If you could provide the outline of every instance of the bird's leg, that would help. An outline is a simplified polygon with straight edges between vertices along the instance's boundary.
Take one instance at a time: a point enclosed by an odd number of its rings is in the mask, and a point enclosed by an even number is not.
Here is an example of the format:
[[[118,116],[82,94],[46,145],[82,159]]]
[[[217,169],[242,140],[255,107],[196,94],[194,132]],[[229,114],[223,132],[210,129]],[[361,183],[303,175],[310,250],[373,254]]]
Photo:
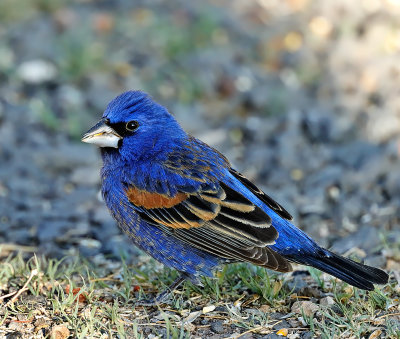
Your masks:
[[[168,298],[172,292],[184,282],[187,277],[185,274],[181,274],[169,287],[155,297],[151,299],[148,299],[138,300],[135,305],[138,306],[156,306],[156,305],[164,303]]]

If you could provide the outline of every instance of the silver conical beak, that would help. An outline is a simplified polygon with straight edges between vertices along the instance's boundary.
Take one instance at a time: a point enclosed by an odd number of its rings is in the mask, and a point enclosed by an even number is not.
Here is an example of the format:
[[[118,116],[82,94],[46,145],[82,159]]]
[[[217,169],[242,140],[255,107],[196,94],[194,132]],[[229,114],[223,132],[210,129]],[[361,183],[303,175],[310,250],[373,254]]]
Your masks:
[[[118,148],[119,142],[122,138],[115,130],[106,124],[104,120],[101,120],[84,134],[81,140],[82,142],[89,143],[96,145],[100,147],[109,147]]]

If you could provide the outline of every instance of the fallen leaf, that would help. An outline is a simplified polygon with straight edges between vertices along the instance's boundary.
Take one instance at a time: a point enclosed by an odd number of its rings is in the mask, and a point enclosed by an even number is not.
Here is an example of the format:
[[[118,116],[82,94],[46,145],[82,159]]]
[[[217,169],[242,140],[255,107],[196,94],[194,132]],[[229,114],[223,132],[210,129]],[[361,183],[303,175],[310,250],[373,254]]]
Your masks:
[[[396,270],[396,271],[400,270],[400,263],[397,261],[390,259],[388,259],[387,262],[386,269],[389,270]]]
[[[267,313],[271,311],[271,307],[269,305],[265,304],[263,306],[262,304],[259,308],[259,311],[263,313]]]
[[[278,280],[278,281],[275,282],[273,288],[273,295],[276,296],[277,296],[283,285],[283,283],[282,282]]]
[[[183,318],[183,322],[184,324],[188,323],[191,323],[199,317],[202,313],[201,311],[194,311],[196,312],[191,312],[184,320]]]
[[[318,305],[315,304],[309,301],[296,301],[292,306],[291,311],[295,313],[300,314],[304,313],[307,316],[313,316],[315,312],[317,312],[319,308]]]
[[[240,308],[241,304],[242,304],[242,300],[245,296],[244,294],[232,304],[235,305],[233,306]]]
[[[323,306],[327,306],[325,307],[335,304],[335,302],[333,298],[329,296],[325,297],[320,300],[320,305]]]
[[[82,303],[87,301],[87,293],[85,292],[79,292],[82,290],[79,288],[75,288],[72,290],[72,294],[75,296],[78,295],[78,302]],[[70,293],[70,287],[68,284],[65,289],[65,293],[68,294]]]
[[[283,329],[278,330],[276,334],[280,336],[285,336],[285,338],[288,334],[288,329],[286,328],[281,328]]]
[[[210,305],[210,306],[203,307],[203,310],[202,310],[204,314],[214,311],[216,307],[214,305]]]
[[[34,323],[35,329],[35,333],[42,329],[47,328],[50,326],[50,322],[47,319],[43,318],[38,318]]]
[[[62,325],[57,325],[53,327],[50,333],[50,337],[53,339],[65,339],[69,337],[70,336],[70,332],[68,328],[66,326]]]
[[[373,332],[371,334],[368,339],[374,339],[379,338],[382,333],[383,332],[379,329],[378,329]]]

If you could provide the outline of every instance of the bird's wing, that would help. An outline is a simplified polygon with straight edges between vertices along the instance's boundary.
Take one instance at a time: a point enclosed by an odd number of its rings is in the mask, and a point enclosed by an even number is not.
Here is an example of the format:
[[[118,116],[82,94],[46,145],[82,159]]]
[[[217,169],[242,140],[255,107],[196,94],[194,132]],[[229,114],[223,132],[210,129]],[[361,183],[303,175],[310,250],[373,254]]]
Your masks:
[[[232,175],[237,179],[245,186],[259,199],[263,202],[269,207],[276,213],[283,218],[288,220],[292,220],[293,218],[282,206],[261,190],[243,175],[237,171],[232,168],[228,169]]]
[[[205,251],[233,261],[248,261],[258,265],[285,272],[291,269],[290,265],[282,256],[265,246],[274,244],[278,236],[276,229],[272,226],[270,217],[260,208],[252,203],[241,194],[223,182],[218,182],[211,185],[205,183],[200,189],[195,192],[180,191],[173,196],[169,196],[157,193],[144,191],[131,186],[126,189],[126,195],[137,213],[146,221],[163,229],[166,233]]]

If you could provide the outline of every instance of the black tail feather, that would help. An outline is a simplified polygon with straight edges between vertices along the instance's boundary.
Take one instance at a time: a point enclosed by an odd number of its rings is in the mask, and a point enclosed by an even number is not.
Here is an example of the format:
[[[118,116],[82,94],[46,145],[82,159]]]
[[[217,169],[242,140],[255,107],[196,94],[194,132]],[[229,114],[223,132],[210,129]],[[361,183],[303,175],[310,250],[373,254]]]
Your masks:
[[[388,282],[388,275],[382,270],[356,262],[350,259],[338,255],[327,250],[324,250],[324,255],[308,256],[301,258],[295,258],[294,261],[314,267],[324,272],[332,275],[348,283],[353,286],[366,290],[374,290],[374,284],[384,284]]]

